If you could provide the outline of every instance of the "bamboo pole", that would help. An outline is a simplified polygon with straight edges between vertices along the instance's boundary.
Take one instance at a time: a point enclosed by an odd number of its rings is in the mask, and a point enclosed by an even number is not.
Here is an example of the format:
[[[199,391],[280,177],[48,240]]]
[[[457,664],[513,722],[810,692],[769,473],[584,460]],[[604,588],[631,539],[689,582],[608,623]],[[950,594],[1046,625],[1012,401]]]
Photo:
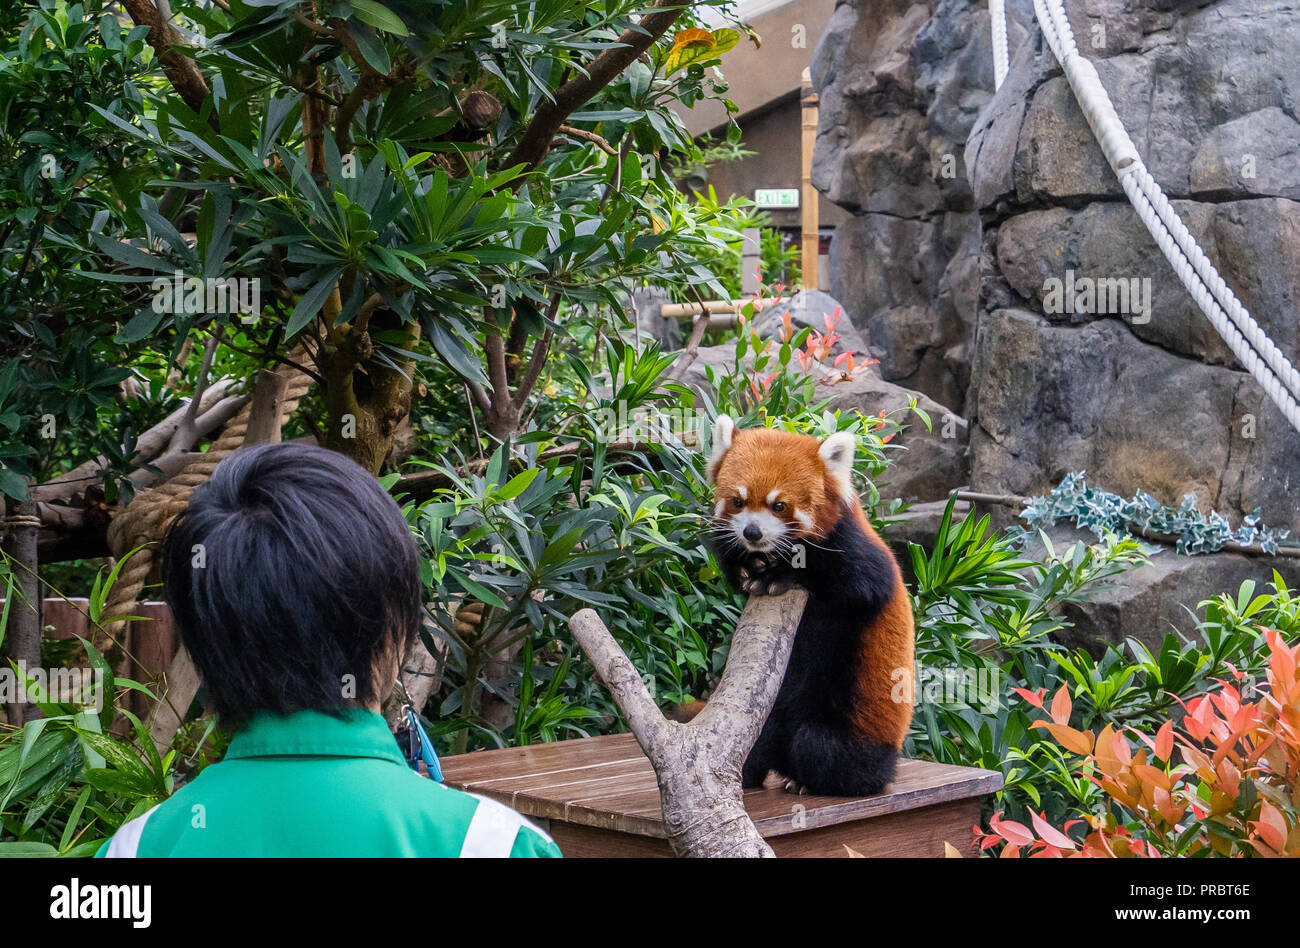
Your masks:
[[[38,575],[38,533],[41,526],[37,504],[29,500],[23,501],[8,500],[3,502],[8,507],[4,523],[4,543],[13,571],[12,600],[9,604],[6,628],[0,630],[3,658],[22,663],[20,667],[34,670],[40,666],[42,634],[40,581]],[[30,701],[8,704],[7,711],[8,723],[17,726],[41,716],[38,707]],[[8,663],[0,661],[6,668]]]
[[[811,175],[814,148],[818,124],[818,97],[812,85],[810,68],[804,68],[801,80],[802,152],[801,235],[801,256],[802,282],[805,289],[819,289],[818,263],[820,243],[818,212],[818,193],[812,184]]]

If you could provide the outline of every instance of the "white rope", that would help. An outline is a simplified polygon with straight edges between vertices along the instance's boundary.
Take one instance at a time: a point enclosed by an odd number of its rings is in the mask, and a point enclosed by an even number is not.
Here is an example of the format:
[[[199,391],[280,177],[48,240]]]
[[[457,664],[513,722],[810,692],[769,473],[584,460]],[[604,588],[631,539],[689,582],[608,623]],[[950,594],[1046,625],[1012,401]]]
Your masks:
[[[1007,28],[1005,13],[1004,0],[989,0],[989,9],[992,23],[993,45],[993,54],[995,78],[995,86],[1000,88],[1006,76],[1009,66]]]
[[[1188,292],[1240,362],[1260,384],[1294,428],[1300,430],[1300,374],[1245,309],[1200,248],[1145,165],[1123,125],[1092,63],[1080,55],[1061,0],[1033,0],[1036,16],[1048,46],[1062,66],[1070,86],[1098,142],[1134,208]],[[993,37],[995,84],[1000,88],[1005,78],[1009,59],[1004,0],[989,0]]]

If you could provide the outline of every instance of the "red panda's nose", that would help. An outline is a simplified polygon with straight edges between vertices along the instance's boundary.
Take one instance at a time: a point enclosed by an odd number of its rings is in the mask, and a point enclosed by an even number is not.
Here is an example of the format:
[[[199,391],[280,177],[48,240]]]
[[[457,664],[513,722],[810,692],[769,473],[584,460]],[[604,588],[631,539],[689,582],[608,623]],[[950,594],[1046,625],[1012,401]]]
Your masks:
[[[743,537],[749,541],[756,542],[762,538],[762,530],[755,525],[751,523],[744,528],[743,533]]]

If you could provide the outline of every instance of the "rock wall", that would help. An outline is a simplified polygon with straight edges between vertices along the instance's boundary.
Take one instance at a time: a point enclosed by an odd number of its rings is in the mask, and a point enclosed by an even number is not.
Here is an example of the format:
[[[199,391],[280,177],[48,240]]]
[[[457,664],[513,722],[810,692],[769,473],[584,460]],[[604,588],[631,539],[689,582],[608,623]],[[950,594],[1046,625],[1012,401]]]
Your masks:
[[[1177,279],[1125,199],[1041,36],[1027,0],[1010,2],[1012,69],[995,97],[988,11],[974,0],[847,0],[838,4],[814,57],[813,77],[822,104],[813,183],[855,216],[837,229],[830,260],[832,292],[864,335],[885,379],[922,392],[971,419],[972,487],[994,491],[1037,494],[1074,469],[1123,494],[1145,488],[1167,502],[1193,492],[1202,504],[1233,516],[1262,507],[1266,521],[1300,530],[1300,439],[1236,361]],[[1082,51],[1093,61],[1136,145],[1211,260],[1272,338],[1295,360],[1300,341],[1300,10],[1294,4],[1251,0],[1071,0],[1065,4]],[[1073,279],[1111,281],[1086,312],[1060,305]]]
[[[1126,495],[1143,488],[1168,503],[1188,492],[1235,521],[1258,506],[1268,524],[1300,530],[1300,438],[1237,362],[1190,298],[1124,197],[1054,60],[1037,31],[1016,50],[1008,80],[975,122],[965,155],[975,207],[982,221],[980,301],[966,408],[969,418],[973,488],[1039,494],[1071,470],[1088,470],[1090,480]],[[1293,362],[1300,354],[1300,11],[1294,4],[1236,0],[1214,2],[1084,0],[1065,4],[1081,49],[1094,63],[1138,149],[1194,236],[1254,317]],[[1126,281],[1136,295],[1096,297],[1082,312],[1060,306],[1070,279]]]
[[[813,59],[813,80],[820,97],[820,123],[812,173],[815,186],[855,216],[837,228],[829,261],[831,294],[842,302],[854,323],[866,333],[884,378],[923,392],[958,411],[962,408],[968,383],[979,283],[979,222],[962,157],[967,136],[994,91],[988,9],[972,0],[914,3],[903,0],[849,0],[838,4]],[[1031,14],[1030,0],[1012,0],[1011,42],[1022,43]]]
[[[1030,0],[1009,0],[1012,65],[1004,87],[994,94],[989,19],[983,3],[964,1],[847,0],[838,4],[815,57],[813,75],[822,103],[813,182],[855,216],[837,229],[830,262],[832,291],[864,334],[884,378],[921,391],[966,415],[971,488],[995,494],[1042,494],[1072,470],[1085,470],[1090,482],[1128,496],[1142,489],[1174,505],[1188,492],[1235,523],[1258,507],[1265,523],[1300,534],[1300,437],[1236,361],[1177,279],[1123,195],[1034,20]],[[1225,280],[1288,357],[1300,361],[1300,5],[1263,0],[1065,0],[1082,54],[1091,59],[1146,163]],[[1185,558],[1167,550],[1088,607],[1072,608],[1070,644],[1119,641],[1131,634],[1154,644],[1173,626],[1187,628],[1185,608],[1250,578],[1266,585],[1276,567],[1293,587],[1300,583],[1300,559],[1228,554]],[[928,543],[943,505],[919,503],[894,539]],[[921,500],[936,495],[913,477],[906,493]],[[1016,510],[992,507],[996,523],[1012,523]],[[1082,535],[1061,524],[1054,533],[1062,542]],[[1076,298],[1084,280],[1106,291]],[[955,175],[945,156],[961,155]]]

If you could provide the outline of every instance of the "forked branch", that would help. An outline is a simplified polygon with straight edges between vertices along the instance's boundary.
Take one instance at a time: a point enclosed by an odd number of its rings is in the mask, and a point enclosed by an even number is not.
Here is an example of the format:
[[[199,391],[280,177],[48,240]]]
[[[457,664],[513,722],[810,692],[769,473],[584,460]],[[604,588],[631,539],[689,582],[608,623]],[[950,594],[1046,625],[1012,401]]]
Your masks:
[[[665,719],[658,709],[640,675],[593,609],[584,609],[570,617],[570,629],[621,710],[656,772],[668,841],[678,857],[772,856],[772,850],[760,835],[743,806],[741,769],[776,699],[807,597],[801,589],[778,596],[750,598],[737,626],[721,682],[702,713],[685,725]]]

